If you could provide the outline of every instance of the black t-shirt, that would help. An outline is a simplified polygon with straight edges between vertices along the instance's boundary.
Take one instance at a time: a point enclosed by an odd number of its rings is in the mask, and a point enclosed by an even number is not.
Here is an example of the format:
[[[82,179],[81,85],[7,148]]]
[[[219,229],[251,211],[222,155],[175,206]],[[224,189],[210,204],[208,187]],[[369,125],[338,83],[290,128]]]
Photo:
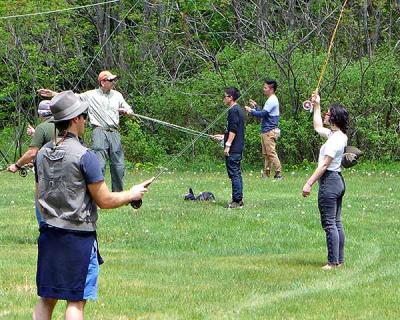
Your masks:
[[[244,113],[240,106],[236,104],[230,108],[228,112],[227,121],[227,125],[224,136],[224,144],[228,138],[229,132],[237,133],[235,137],[230,148],[230,153],[242,153],[244,148],[244,134],[245,130]]]

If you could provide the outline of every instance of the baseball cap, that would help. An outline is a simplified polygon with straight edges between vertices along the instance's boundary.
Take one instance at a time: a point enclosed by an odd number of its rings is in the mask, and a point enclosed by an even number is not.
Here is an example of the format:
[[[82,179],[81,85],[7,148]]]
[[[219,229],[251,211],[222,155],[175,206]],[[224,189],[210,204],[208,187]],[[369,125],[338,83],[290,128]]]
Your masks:
[[[102,71],[101,71],[98,76],[98,82],[106,80],[113,80],[117,78],[118,77],[117,75],[113,75],[110,71],[106,70]]]
[[[50,100],[43,100],[39,103],[38,110],[38,114],[43,117],[46,117],[51,116],[50,104]]]

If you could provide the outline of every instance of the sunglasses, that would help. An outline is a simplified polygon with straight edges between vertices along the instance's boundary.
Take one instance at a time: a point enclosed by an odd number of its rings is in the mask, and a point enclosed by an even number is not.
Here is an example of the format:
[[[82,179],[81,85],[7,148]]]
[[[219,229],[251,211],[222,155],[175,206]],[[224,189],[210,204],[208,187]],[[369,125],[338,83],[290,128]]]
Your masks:
[[[85,121],[88,117],[88,113],[83,113],[79,115],[81,116],[79,117],[82,117]]]
[[[110,82],[115,82],[118,80],[115,78],[111,80],[107,79],[105,79],[105,81]]]

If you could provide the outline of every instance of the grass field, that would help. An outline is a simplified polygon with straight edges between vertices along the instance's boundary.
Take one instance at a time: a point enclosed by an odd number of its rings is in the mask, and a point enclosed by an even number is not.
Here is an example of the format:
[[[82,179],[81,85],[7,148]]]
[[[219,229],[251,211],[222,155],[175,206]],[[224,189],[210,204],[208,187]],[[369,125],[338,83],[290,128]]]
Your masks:
[[[222,208],[230,195],[230,183],[223,168],[216,173],[190,172],[166,173],[152,185],[141,209],[135,212],[129,206],[111,211],[101,211],[98,227],[100,250],[106,263],[101,267],[98,302],[88,302],[85,319],[363,319],[399,319],[400,313],[400,164],[394,164],[390,170],[382,169],[368,170],[359,168],[345,171],[347,190],[344,202],[343,218],[346,235],[346,262],[344,267],[327,272],[320,268],[326,261],[325,236],[320,226],[316,200],[317,190],[315,186],[309,199],[301,198],[301,189],[310,171],[286,172],[284,181],[260,180],[258,172],[244,171],[245,205],[243,209],[230,210]],[[33,177],[23,178],[3,172],[0,176],[1,187],[0,208],[0,319],[28,319],[37,300],[35,283],[37,227],[34,214]],[[189,185],[196,191],[212,191],[217,197],[216,203],[195,203],[182,201]],[[151,175],[147,173],[138,172],[127,177],[127,183],[140,182]],[[54,319],[63,319],[64,302],[56,307]]]

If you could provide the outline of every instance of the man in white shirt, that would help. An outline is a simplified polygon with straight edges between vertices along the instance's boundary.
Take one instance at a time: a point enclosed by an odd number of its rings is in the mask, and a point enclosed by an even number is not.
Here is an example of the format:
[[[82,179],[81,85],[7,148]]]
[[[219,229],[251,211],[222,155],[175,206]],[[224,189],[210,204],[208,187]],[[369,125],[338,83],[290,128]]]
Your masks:
[[[124,156],[119,131],[119,118],[120,114],[133,114],[131,106],[126,102],[121,93],[113,89],[118,77],[109,71],[105,70],[99,73],[98,78],[99,88],[87,91],[79,95],[80,99],[89,104],[88,114],[90,123],[92,127],[92,149],[95,153],[101,166],[104,175],[107,158],[110,162],[110,169],[112,184],[112,192],[123,191],[123,181],[125,169],[124,160]],[[57,95],[57,92],[47,89],[41,89],[37,91],[41,96],[51,97]]]

